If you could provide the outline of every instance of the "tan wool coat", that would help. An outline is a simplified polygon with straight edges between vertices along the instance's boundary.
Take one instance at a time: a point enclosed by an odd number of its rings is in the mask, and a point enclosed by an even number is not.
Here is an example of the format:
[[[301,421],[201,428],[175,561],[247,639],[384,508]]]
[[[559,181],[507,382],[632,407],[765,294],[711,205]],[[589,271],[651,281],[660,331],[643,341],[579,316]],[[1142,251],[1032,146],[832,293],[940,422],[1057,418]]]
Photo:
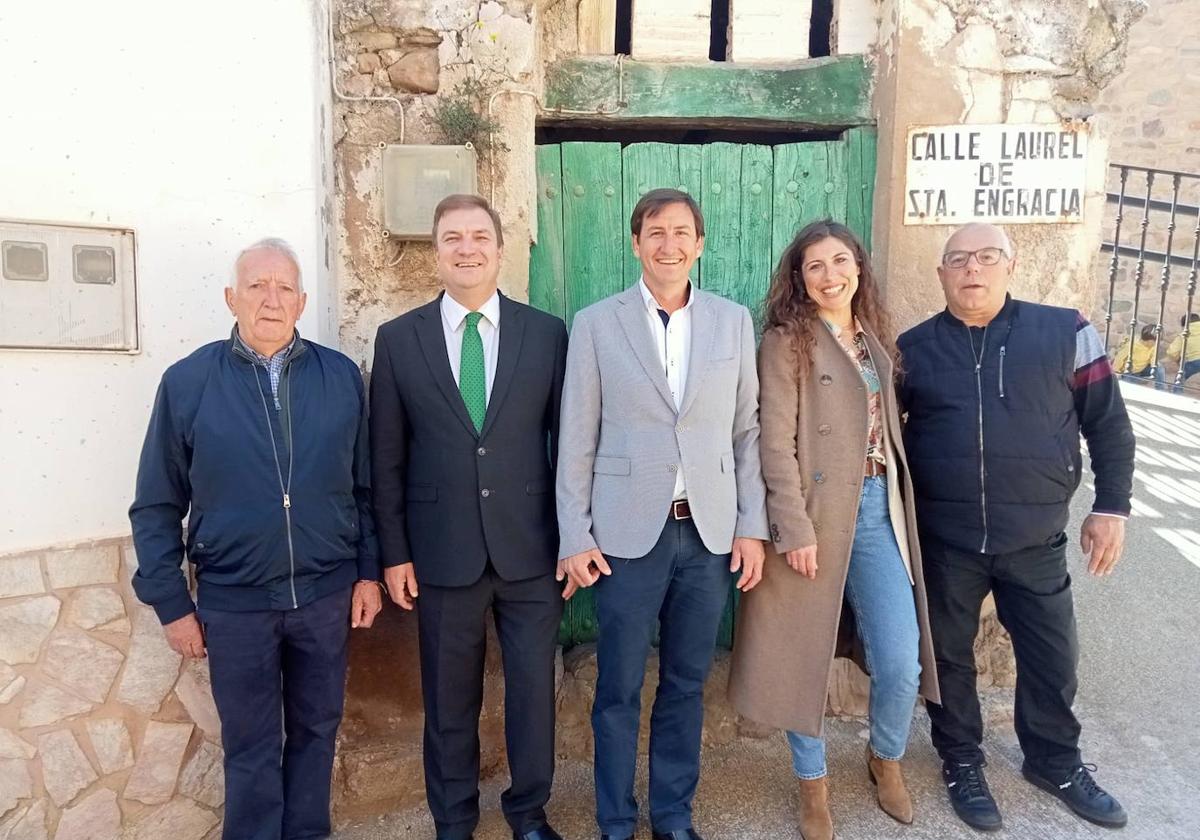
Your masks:
[[[814,736],[821,735],[833,658],[848,655],[864,665],[851,611],[842,604],[864,471],[868,431],[868,396],[861,373],[830,331],[818,325],[811,367],[803,379],[799,374],[802,361],[778,328],[764,334],[759,354],[761,439],[760,447],[772,541],[768,547],[762,581],[740,600],[730,683],[730,697],[740,714],[761,723]],[[940,701],[914,510],[912,486],[905,459],[893,378],[893,365],[880,343],[867,331],[867,346],[881,382],[890,505],[894,528],[911,575],[920,634],[920,695],[934,702]],[[813,581],[792,570],[785,561],[786,551],[817,544],[817,576]]]

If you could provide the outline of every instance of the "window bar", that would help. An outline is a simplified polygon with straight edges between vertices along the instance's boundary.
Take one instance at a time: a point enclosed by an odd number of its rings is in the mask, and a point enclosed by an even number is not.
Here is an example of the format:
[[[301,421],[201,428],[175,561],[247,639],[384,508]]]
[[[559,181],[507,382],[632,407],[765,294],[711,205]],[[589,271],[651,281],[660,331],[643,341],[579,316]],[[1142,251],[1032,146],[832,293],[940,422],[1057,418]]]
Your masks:
[[[1165,254],[1160,275],[1160,300],[1159,311],[1155,328],[1155,344],[1151,362],[1151,379],[1155,380],[1159,368],[1164,319],[1167,305],[1167,296],[1170,284],[1173,240],[1176,227],[1176,214],[1182,177],[1179,173],[1172,175],[1172,190]],[[1130,357],[1132,361],[1132,343]]]
[[[1134,280],[1135,284],[1133,304],[1127,337],[1131,344],[1131,351],[1123,373],[1132,373],[1132,344],[1136,339],[1138,332],[1138,319],[1142,286],[1145,270],[1145,258],[1150,208],[1155,172],[1146,171],[1146,197],[1143,214],[1140,223],[1141,231],[1138,257],[1136,264]]]
[[[1108,304],[1105,315],[1105,351],[1107,352],[1110,346],[1111,326],[1113,318],[1113,304],[1115,297],[1115,288],[1119,264],[1120,240],[1123,216],[1126,187],[1129,171],[1126,166],[1119,166],[1120,187],[1113,239],[1113,250],[1109,268],[1109,281]]]

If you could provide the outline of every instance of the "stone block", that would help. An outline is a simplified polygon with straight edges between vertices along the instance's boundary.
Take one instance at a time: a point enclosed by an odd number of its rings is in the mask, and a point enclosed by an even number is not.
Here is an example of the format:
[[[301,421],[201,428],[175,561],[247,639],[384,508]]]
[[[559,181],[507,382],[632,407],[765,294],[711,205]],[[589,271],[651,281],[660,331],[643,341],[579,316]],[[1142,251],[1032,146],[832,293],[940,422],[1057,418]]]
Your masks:
[[[133,626],[127,663],[121,678],[117,694],[117,700],[148,715],[156,712],[178,678],[181,657],[169,647],[161,626],[151,608],[138,606],[133,612]]]
[[[352,40],[357,43],[359,49],[374,52],[396,47],[397,41],[396,34],[389,32],[374,32],[367,31],[355,33]]]
[[[107,623],[96,628],[97,632],[111,633],[128,636],[131,631],[131,621],[127,618],[121,618],[114,621]]]
[[[418,49],[405,55],[387,68],[388,75],[393,87],[399,90],[430,94],[438,92],[440,68],[436,51],[431,49]]]
[[[134,758],[130,735],[124,721],[113,718],[87,720],[86,726],[91,743],[102,773],[106,775],[118,772],[133,766]]]
[[[25,678],[19,675],[16,670],[0,661],[0,705],[6,704],[12,700],[24,685]]]
[[[75,694],[97,703],[104,702],[125,656],[117,649],[92,638],[82,631],[72,629],[57,634],[50,640],[42,665],[43,672],[71,690]]]
[[[185,798],[177,798],[132,823],[121,836],[123,840],[203,840],[207,834],[218,822],[218,818],[210,811]]]
[[[0,759],[32,759],[36,753],[36,748],[31,744],[27,742],[10,729],[0,729]]]
[[[47,840],[48,836],[46,825],[47,805],[44,800],[37,800],[28,806],[19,808],[0,823],[0,840]]]
[[[81,800],[78,804],[63,811],[55,836],[55,840],[115,840],[121,833],[121,814],[116,794],[111,790],[105,788],[98,790]]]
[[[117,582],[120,559],[120,547],[115,544],[106,544],[49,552],[45,554],[46,571],[52,589],[59,589],[98,584],[112,584]]]
[[[68,604],[66,615],[68,623],[84,629],[91,630],[118,620],[126,616],[124,604],[119,594],[115,589],[105,588],[88,588],[76,592]]]
[[[64,729],[42,734],[38,739],[38,747],[42,762],[43,783],[48,794],[56,806],[63,807],[69,803],[83,790],[98,778],[72,733]]]
[[[36,684],[29,688],[18,718],[20,727],[25,728],[49,725],[90,711],[95,704],[70,694],[55,686],[44,684]]]
[[[11,665],[36,662],[41,646],[56,624],[61,605],[60,600],[52,595],[47,595],[0,606],[0,628],[4,629],[0,636],[0,661]]]
[[[9,598],[33,594],[42,594],[45,590],[38,555],[26,555],[0,559],[0,599]]]
[[[207,660],[190,660],[186,664],[175,688],[175,693],[193,721],[210,741],[219,743],[221,727],[219,716],[212,695],[210,674]]]
[[[382,66],[387,67],[401,59],[409,51],[398,49],[384,49],[379,52],[378,56]]]
[[[371,95],[373,87],[373,81],[371,75],[359,74],[353,74],[345,80],[342,86],[344,92],[347,96],[354,97],[365,97]]]
[[[212,808],[220,808],[224,802],[223,752],[219,747],[207,741],[202,741],[195,753],[187,763],[180,777],[178,792]]]
[[[0,759],[0,817],[7,815],[9,811],[16,807],[19,801],[32,796],[32,779],[30,773],[28,760],[20,759]]]
[[[423,47],[436,48],[443,42],[443,37],[435,30],[423,27],[406,30],[400,34],[399,39],[402,44],[407,47]]]
[[[377,70],[382,69],[382,62],[379,55],[374,53],[362,53],[357,56],[355,64],[358,73],[363,74],[372,74]]]
[[[124,799],[132,799],[148,804],[160,804],[169,801],[174,792],[184,753],[193,730],[193,725],[150,721],[147,725],[137,759],[123,793]]]

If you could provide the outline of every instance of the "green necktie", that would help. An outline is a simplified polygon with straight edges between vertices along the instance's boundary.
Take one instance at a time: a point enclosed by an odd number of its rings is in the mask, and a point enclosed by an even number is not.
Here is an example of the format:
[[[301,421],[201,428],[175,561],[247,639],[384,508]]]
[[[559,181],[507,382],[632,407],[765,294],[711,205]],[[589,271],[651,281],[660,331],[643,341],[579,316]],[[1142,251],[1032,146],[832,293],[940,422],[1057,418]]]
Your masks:
[[[465,405],[477,431],[481,431],[486,411],[486,376],[482,338],[477,327],[483,314],[476,312],[469,312],[466,316],[466,323],[462,339],[459,379],[459,388]]]

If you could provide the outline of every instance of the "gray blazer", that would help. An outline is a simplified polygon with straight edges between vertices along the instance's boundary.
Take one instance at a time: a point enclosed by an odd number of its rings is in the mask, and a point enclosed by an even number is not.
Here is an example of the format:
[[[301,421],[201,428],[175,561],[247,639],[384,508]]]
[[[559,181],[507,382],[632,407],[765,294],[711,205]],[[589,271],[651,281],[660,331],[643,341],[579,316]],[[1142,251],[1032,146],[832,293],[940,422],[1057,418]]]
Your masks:
[[[597,547],[606,555],[629,559],[644,556],[655,546],[668,518],[678,469],[684,469],[687,494],[695,524],[707,550],[717,554],[730,553],[734,537],[769,538],[759,452],[758,384],[752,319],[746,307],[693,287],[692,336],[687,379],[681,409],[677,411],[648,326],[641,291],[636,284],[577,313],[568,348],[562,404],[556,486],[561,559]]]

